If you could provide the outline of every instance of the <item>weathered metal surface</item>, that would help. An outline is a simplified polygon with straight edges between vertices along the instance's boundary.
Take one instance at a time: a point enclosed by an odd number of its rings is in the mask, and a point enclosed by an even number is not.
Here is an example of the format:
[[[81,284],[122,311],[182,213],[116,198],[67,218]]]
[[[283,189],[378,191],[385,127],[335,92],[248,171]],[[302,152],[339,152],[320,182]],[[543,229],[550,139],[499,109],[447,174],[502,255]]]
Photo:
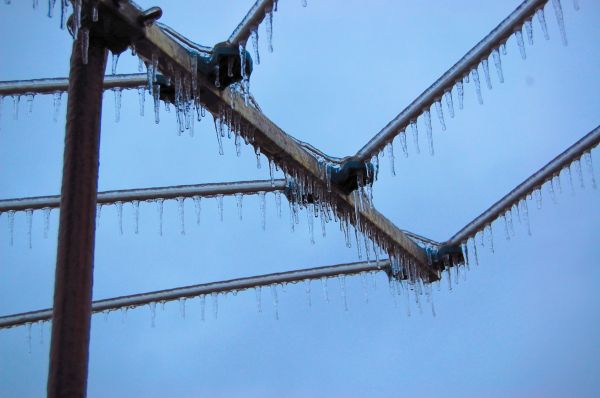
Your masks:
[[[83,65],[80,41],[74,41],[72,49],[70,69],[62,187],[61,194],[61,206],[55,279],[52,333],[50,348],[50,359],[47,390],[48,397],[82,397],[86,396],[91,315],[95,234],[95,222],[100,140],[100,127],[104,74],[108,50],[91,42],[88,51],[87,65]]]

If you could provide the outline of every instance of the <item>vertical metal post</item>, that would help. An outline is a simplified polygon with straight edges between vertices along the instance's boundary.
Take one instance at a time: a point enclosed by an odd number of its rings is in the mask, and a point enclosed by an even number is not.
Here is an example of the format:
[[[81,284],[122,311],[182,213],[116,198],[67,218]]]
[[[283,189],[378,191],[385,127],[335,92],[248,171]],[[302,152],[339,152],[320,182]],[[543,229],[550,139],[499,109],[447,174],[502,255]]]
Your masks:
[[[90,39],[87,64],[83,64],[80,31],[79,40],[74,41],[70,63],[69,87],[60,211],[60,219],[56,268],[50,358],[47,392],[48,397],[86,397],[91,314],[97,186],[99,159],[100,125],[104,74],[107,55],[107,49]]]

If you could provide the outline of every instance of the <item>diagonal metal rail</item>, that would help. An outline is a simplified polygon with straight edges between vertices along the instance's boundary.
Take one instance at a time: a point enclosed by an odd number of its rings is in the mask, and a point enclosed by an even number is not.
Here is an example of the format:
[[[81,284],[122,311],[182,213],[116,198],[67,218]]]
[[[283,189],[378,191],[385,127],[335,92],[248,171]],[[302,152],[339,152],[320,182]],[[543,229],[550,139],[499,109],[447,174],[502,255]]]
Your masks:
[[[236,292],[249,289],[279,284],[294,283],[307,280],[312,280],[343,275],[353,275],[368,272],[386,271],[390,273],[390,263],[387,259],[376,262],[358,262],[283,272],[196,285],[106,299],[92,302],[92,313],[107,311],[112,311],[124,308],[128,309],[152,303],[163,302],[221,293]],[[52,308],[0,317],[0,329],[9,328],[35,322],[52,320]]]
[[[207,110],[218,118],[222,116],[224,110],[233,114],[252,130],[250,134],[254,145],[258,146],[264,154],[282,167],[310,180],[309,184],[322,184],[322,192],[326,192],[328,183],[320,163],[294,140],[258,110],[245,106],[244,99],[236,92],[229,89],[219,90],[201,74],[197,74],[193,55],[155,24],[141,27],[142,12],[133,2],[123,2],[118,5],[112,0],[100,0],[100,4],[115,17],[128,24],[134,29],[143,29],[143,36],[134,41],[137,53],[147,60],[157,60],[160,71],[174,71],[170,74],[185,74],[197,78],[198,94]],[[352,197],[343,194],[332,187],[330,197],[336,201],[335,206],[336,211],[351,215],[350,219],[360,219],[360,229],[376,234],[379,241],[385,243],[384,248],[390,253],[398,252],[405,256],[415,265],[418,278],[427,282],[439,279],[438,272],[430,267],[425,252],[412,240],[374,208],[359,206]],[[356,217],[355,209],[359,209],[359,217]]]
[[[469,237],[473,236],[510,209],[521,200],[525,199],[527,195],[560,173],[562,169],[566,168],[574,161],[581,158],[586,152],[590,152],[593,148],[600,144],[600,125],[593,130],[544,166],[505,196],[451,237],[446,243],[452,245],[458,245],[466,241]]]
[[[549,0],[527,0],[520,4],[515,10],[469,51],[434,83],[422,93],[409,105],[403,110],[354,155],[361,161],[368,160],[384,148],[386,144],[402,131],[425,110],[429,110],[435,101],[440,101],[443,95],[451,90],[455,83],[459,81],[480,63],[483,59],[487,59],[491,52],[507,40],[516,30],[520,29],[526,20],[531,18],[535,12],[546,4]]]
[[[10,81],[0,81],[0,96],[22,95],[35,94],[49,94],[59,92],[66,92],[68,89],[68,78],[64,77],[58,78],[50,78]],[[147,75],[145,74],[132,74],[110,75],[104,77],[104,90],[116,88],[126,89],[143,87],[147,85]]]
[[[148,201],[160,199],[173,199],[181,197],[188,198],[196,196],[203,197],[221,195],[250,194],[261,192],[283,191],[286,187],[286,181],[283,179],[247,181],[224,183],[216,183],[149,188],[97,192],[97,204],[113,204],[119,202]],[[60,195],[47,196],[0,200],[0,213],[13,211],[34,210],[48,208],[58,208],[60,204]]]
[[[265,17],[267,13],[273,9],[274,0],[257,0],[240,23],[232,33],[229,38],[228,41],[233,44],[238,44],[245,43],[253,30],[257,29],[261,22]]]

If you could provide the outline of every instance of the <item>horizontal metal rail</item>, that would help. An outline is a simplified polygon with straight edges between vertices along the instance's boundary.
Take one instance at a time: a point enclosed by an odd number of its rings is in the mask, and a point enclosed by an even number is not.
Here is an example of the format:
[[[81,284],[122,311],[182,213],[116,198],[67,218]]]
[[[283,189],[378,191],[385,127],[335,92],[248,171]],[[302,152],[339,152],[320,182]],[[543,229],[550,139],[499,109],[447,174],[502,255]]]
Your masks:
[[[49,94],[57,92],[66,92],[68,89],[68,78],[51,78],[11,81],[0,81],[0,96],[39,94]],[[113,75],[105,76],[104,81],[104,89],[108,89],[119,88],[123,89],[143,87],[147,85],[147,74],[123,74],[121,75]]]
[[[463,242],[499,217],[535,189],[539,187],[544,183],[560,173],[562,169],[568,166],[575,160],[579,158],[585,153],[592,149],[600,143],[600,126],[594,129],[531,176],[475,219],[458,232],[446,242],[446,244],[457,245]]]
[[[359,262],[276,273],[184,287],[125,296],[96,301],[92,302],[92,313],[107,311],[112,311],[124,308],[128,309],[152,303],[169,301],[196,297],[206,295],[234,292],[271,285],[294,283],[305,280],[312,280],[343,275],[350,275],[362,273],[389,270],[390,264],[388,260],[382,260],[377,263],[373,262]],[[36,322],[52,320],[52,309],[34,311],[0,317],[0,329],[13,327]]]
[[[209,196],[243,194],[249,194],[263,192],[283,191],[286,187],[286,181],[282,179],[272,180],[247,181],[224,183],[216,183],[149,188],[122,190],[99,192],[97,198],[97,204],[113,204],[119,202],[148,201],[159,199],[172,199],[180,197],[188,198],[196,196],[204,197]],[[35,197],[0,200],[0,212],[31,210],[60,207],[60,195],[51,196]]]
[[[436,100],[440,100],[446,91],[450,91],[455,83],[474,68],[496,48],[507,40],[514,31],[520,28],[522,24],[534,14],[536,10],[544,6],[548,0],[526,0],[520,5],[504,20],[445,73],[392,120],[363,147],[354,155],[360,160],[368,160],[378,152],[412,121],[416,120],[419,115],[433,104]]]
[[[194,74],[197,80],[201,101],[208,111],[219,119],[224,110],[237,115],[244,124],[251,127],[253,144],[259,147],[261,152],[278,164],[308,177],[313,181],[317,181],[325,187],[328,183],[323,173],[322,164],[314,157],[258,110],[251,107],[247,107],[243,98],[240,94],[230,89],[220,90],[202,74],[195,75],[197,71],[189,52],[170,35],[162,31],[156,24],[143,27],[144,36],[134,42],[137,53],[147,60],[155,58],[161,71],[173,70],[179,73]],[[420,276],[425,282],[439,279],[438,273],[429,267],[426,254],[417,244],[382,215],[373,208],[360,208],[360,227],[374,231],[382,238],[394,246],[394,251],[401,251],[413,260]],[[140,29],[141,9],[132,2],[122,2],[117,6],[113,0],[99,0],[104,9],[135,29]],[[355,202],[351,196],[345,195],[333,188],[331,195],[337,200],[336,209],[355,216]]]
[[[257,28],[266,15],[267,11],[273,7],[273,0],[257,0],[250,10],[248,12],[244,18],[232,33],[228,40],[230,43],[235,44],[245,43],[250,35],[252,30]]]

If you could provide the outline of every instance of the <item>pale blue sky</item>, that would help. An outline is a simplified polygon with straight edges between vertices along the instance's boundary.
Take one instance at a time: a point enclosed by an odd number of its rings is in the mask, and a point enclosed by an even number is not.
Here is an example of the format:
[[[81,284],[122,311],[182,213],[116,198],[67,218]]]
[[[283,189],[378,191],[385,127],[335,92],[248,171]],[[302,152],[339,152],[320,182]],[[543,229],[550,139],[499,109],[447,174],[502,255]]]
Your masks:
[[[494,225],[495,253],[480,248],[480,260],[450,292],[446,279],[434,290],[435,318],[426,304],[421,315],[412,302],[410,318],[402,296],[395,307],[383,273],[367,279],[368,304],[360,276],[345,280],[349,311],[345,312],[338,280],[328,280],[329,303],[324,300],[321,283],[311,283],[312,307],[308,307],[304,284],[279,288],[279,321],[274,319],[271,292],[263,288],[261,314],[253,291],[219,297],[218,318],[214,319],[211,298],[206,299],[206,321],[200,319],[200,299],[188,300],[184,320],[177,302],[158,307],[154,329],[148,307],[93,318],[89,381],[89,397],[234,396],[395,397],[399,395],[461,397],[592,397],[600,395],[600,237],[600,192],[591,188],[591,176],[584,166],[585,190],[576,185],[574,196],[565,177],[555,205],[546,190],[540,211],[529,201],[532,237],[517,223],[516,236],[507,242],[501,222]],[[514,9],[520,1],[319,1],[281,0],[274,21],[274,54],[267,53],[264,26],[260,29],[261,62],[252,75],[251,89],[265,113],[287,132],[337,157],[352,154]],[[409,158],[404,158],[396,141],[396,178],[390,175],[389,159],[384,157],[374,195],[376,206],[398,226],[443,241],[560,152],[600,124],[600,4],[593,0],[581,0],[578,13],[570,0],[562,0],[569,44],[562,46],[551,6],[545,7],[551,41],[544,41],[538,22],[534,21],[534,46],[526,44],[527,60],[522,62],[514,39],[509,40],[503,63],[505,83],[500,85],[492,69],[493,91],[483,88],[484,106],[478,104],[472,84],[465,87],[465,108],[452,119],[446,116],[447,131],[441,132],[434,115],[435,157],[427,155],[425,134],[421,134],[421,155],[417,155],[409,136]],[[311,246],[305,217],[292,233],[286,202],[281,220],[277,217],[274,196],[267,195],[267,229],[262,231],[257,197],[245,197],[243,223],[238,220],[235,198],[225,198],[225,221],[220,223],[215,199],[204,199],[201,225],[196,225],[192,201],[185,202],[186,235],[180,235],[176,202],[164,203],[164,236],[158,236],[158,217],[154,204],[141,205],[140,234],[133,234],[133,207],[124,206],[124,236],[119,235],[116,207],[104,207],[97,234],[94,298],[101,298],[278,271],[356,261],[356,250],[347,249],[337,223],[328,225],[327,234]],[[225,155],[220,157],[211,117],[196,126],[194,137],[176,135],[175,115],[161,110],[161,124],[154,125],[150,98],[146,98],[146,116],[140,117],[136,90],[123,93],[120,123],[115,123],[113,93],[104,95],[99,190],[269,178],[265,158],[259,171],[251,148],[245,146],[239,159],[232,142],[225,142]],[[31,115],[23,98],[15,121],[10,98],[4,100],[0,122],[0,198],[56,194],[60,191],[65,95],[58,123],[52,120],[52,96],[36,97]],[[25,213],[16,213],[13,247],[9,246],[8,215],[0,215],[0,315],[50,307],[52,296],[58,213],[53,211],[48,239],[43,238],[43,214],[34,213],[32,246],[29,250]],[[71,36],[58,28],[58,18],[47,19],[45,4],[33,11],[30,1],[0,5],[0,80],[67,76]],[[32,326],[30,354],[26,327],[0,331],[0,397],[36,397],[45,394],[50,325]],[[143,6],[162,5],[165,22],[199,43],[210,45],[226,39],[253,2],[204,0],[142,1]],[[125,53],[119,61],[118,73],[137,72],[137,60]],[[592,152],[599,184],[600,157]]]

